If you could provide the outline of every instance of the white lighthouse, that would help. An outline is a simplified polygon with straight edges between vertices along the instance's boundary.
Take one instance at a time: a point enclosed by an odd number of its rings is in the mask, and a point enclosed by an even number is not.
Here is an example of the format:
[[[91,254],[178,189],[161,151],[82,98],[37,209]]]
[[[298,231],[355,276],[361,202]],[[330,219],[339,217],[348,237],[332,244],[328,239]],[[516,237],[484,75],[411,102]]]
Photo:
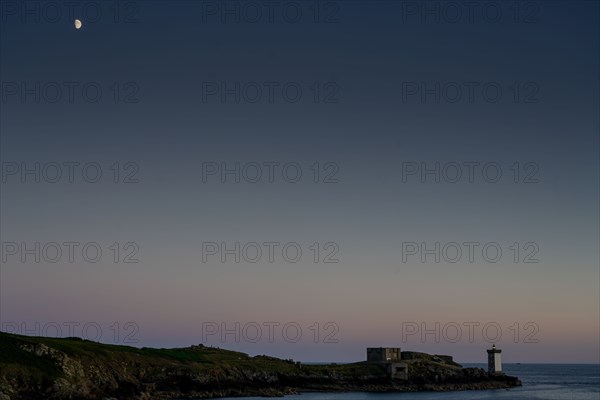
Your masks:
[[[488,357],[488,374],[501,374],[502,372],[501,350],[496,348],[495,343],[491,349],[487,349]]]

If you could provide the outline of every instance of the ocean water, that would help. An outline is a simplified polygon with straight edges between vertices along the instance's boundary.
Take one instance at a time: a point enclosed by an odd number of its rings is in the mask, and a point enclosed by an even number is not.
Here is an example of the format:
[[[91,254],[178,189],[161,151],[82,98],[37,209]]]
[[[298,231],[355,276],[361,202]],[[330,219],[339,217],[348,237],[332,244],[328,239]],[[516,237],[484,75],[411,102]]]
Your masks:
[[[310,393],[298,395],[286,396],[284,400],[427,400],[488,400],[492,399],[509,400],[600,400],[600,365],[562,364],[504,364],[503,369],[509,375],[520,377],[523,387],[506,390],[476,391],[445,392],[391,393],[380,394],[376,393]],[[465,367],[486,367],[482,364],[464,364]],[[264,398],[253,397],[245,399],[264,400]]]

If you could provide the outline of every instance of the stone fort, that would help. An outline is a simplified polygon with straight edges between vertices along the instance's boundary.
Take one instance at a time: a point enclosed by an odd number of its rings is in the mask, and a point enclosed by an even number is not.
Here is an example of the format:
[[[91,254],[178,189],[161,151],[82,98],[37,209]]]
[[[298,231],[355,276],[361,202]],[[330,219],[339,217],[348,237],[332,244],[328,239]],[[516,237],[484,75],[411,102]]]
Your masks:
[[[367,362],[385,364],[387,372],[391,379],[395,379],[404,380],[408,379],[408,367],[406,363],[400,362],[402,357],[401,348],[389,348],[379,347],[377,348],[367,348]]]

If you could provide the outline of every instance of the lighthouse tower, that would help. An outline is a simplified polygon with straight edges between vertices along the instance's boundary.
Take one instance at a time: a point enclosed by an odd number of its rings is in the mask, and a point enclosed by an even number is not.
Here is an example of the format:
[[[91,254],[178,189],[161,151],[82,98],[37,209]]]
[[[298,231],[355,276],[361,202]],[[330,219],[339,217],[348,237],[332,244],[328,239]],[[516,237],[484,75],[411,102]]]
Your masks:
[[[488,374],[502,374],[501,350],[496,348],[495,343],[491,349],[487,349],[488,357]]]

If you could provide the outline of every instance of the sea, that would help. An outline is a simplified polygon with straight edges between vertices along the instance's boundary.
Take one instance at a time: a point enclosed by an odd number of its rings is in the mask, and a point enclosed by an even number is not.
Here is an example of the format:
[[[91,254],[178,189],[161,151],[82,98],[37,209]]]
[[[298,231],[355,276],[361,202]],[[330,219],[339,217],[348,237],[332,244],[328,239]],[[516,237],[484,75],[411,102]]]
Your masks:
[[[522,387],[509,389],[478,391],[444,392],[392,393],[359,393],[355,392],[343,393],[309,393],[286,396],[284,400],[428,400],[506,400],[600,400],[600,364],[503,364],[503,370],[508,375],[517,376],[523,383]],[[487,368],[485,364],[464,364],[463,367],[472,367]],[[247,397],[246,400],[264,400],[264,398],[256,397]],[[235,398],[226,398],[231,400]]]

